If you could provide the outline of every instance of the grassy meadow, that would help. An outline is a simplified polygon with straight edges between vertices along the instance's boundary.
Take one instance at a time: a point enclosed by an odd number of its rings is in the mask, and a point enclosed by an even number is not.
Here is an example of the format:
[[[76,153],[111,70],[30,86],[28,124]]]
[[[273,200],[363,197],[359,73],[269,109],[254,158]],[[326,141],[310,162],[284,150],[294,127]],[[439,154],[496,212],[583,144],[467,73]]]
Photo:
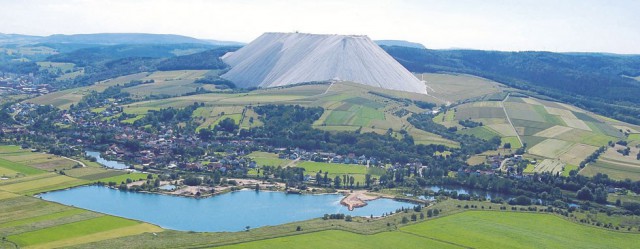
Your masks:
[[[312,107],[317,106],[323,107],[325,111],[321,117],[314,123],[314,128],[330,131],[353,131],[359,129],[363,132],[372,132],[383,134],[389,129],[398,132],[404,129],[414,136],[416,143],[425,144],[441,144],[453,147],[459,146],[454,142],[443,138],[437,135],[417,129],[408,122],[405,117],[399,117],[393,114],[401,108],[413,113],[417,113],[427,111],[412,104],[407,107],[405,102],[400,102],[392,98],[407,98],[439,103],[440,101],[424,95],[411,95],[407,93],[378,89],[347,82],[330,85],[325,84],[292,86],[283,88],[261,89],[246,93],[211,93],[136,102],[123,106],[125,113],[138,115],[136,119],[148,111],[171,107],[180,108],[190,105],[196,102],[205,104],[193,113],[193,118],[199,122],[198,129],[213,127],[224,118],[231,118],[244,129],[249,129],[262,125],[257,114],[247,106],[270,104],[283,104],[300,105]],[[389,95],[390,99],[373,93],[374,91]],[[156,83],[140,85],[151,87]]]
[[[130,175],[123,171],[108,170],[94,163],[86,162],[87,167],[72,168],[76,163],[70,160],[47,154],[24,150],[17,146],[0,146],[0,173],[4,174],[6,179],[0,180],[0,236],[6,239],[0,243],[0,248],[9,247],[44,248],[65,247],[137,234],[163,231],[164,230],[154,225],[98,213],[41,200],[30,195],[88,184],[93,180],[117,180],[129,178],[141,178],[146,179],[146,174]],[[64,160],[70,163],[56,163],[60,160]],[[62,171],[70,172],[63,176]]]

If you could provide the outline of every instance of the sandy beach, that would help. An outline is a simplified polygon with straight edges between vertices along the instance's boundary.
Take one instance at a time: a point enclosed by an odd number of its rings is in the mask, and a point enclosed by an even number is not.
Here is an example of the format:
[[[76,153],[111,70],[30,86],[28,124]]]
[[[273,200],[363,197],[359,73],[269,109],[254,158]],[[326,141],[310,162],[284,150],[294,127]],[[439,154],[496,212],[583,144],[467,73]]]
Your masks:
[[[355,208],[366,206],[368,201],[374,200],[380,198],[380,196],[377,196],[367,195],[367,191],[361,191],[363,190],[359,191],[353,191],[352,193],[348,193],[348,195],[342,199],[340,203],[343,205],[347,206],[350,211],[351,211]]]

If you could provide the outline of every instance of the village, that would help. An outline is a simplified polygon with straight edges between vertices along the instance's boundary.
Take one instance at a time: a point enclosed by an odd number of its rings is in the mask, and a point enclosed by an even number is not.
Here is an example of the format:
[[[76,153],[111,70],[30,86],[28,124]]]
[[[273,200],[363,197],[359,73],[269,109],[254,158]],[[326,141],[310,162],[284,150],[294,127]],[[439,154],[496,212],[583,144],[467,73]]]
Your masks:
[[[0,95],[11,94],[33,94],[38,95],[45,94],[57,90],[49,84],[41,83],[37,83],[38,79],[34,75],[33,73],[27,74],[21,74],[2,72],[0,75]]]

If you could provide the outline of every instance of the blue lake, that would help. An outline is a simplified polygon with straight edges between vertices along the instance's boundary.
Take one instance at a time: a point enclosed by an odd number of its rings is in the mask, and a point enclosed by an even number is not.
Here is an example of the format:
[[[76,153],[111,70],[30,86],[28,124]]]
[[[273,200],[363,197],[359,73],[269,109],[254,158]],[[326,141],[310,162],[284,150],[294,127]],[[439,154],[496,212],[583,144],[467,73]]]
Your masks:
[[[102,158],[100,152],[92,151],[85,151],[86,155],[91,156],[96,158],[97,160],[96,162],[106,167],[116,169],[127,169],[130,167],[125,164],[120,162],[108,160]]]
[[[335,194],[311,195],[288,194],[281,192],[242,190],[202,199],[122,191],[99,186],[85,186],[64,190],[40,194],[43,199],[99,212],[147,222],[158,225],[164,228],[185,231],[210,232],[231,231],[241,231],[247,226],[254,228],[263,226],[276,225],[322,217],[325,214],[343,213],[354,216],[378,216],[402,208],[413,207],[414,204],[387,199],[380,199],[368,202],[367,206],[350,211],[339,203],[343,196]]]

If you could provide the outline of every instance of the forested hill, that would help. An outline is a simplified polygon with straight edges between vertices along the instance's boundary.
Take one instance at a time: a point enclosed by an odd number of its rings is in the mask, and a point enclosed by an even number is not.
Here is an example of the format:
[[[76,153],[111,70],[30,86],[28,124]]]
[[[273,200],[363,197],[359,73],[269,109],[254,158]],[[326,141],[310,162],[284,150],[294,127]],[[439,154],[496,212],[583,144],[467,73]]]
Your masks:
[[[413,72],[451,72],[471,74],[487,78],[518,88],[531,90],[593,111],[640,125],[640,97],[640,82],[626,76],[640,76],[640,56],[634,55],[618,55],[586,53],[516,52],[483,51],[475,50],[432,50],[393,46],[389,47],[385,46],[385,50],[409,70]]]
[[[161,45],[145,44],[127,44],[123,45],[101,46],[96,46],[74,50],[66,53],[62,53],[50,56],[47,60],[55,62],[64,62],[73,63],[80,66],[84,66],[98,63],[106,61],[116,60],[126,58],[167,58],[177,56],[173,53],[178,50],[204,50],[214,48],[214,46],[208,45],[184,44]]]
[[[200,70],[223,69],[229,67],[218,58],[229,51],[235,51],[239,47],[218,47],[210,45],[191,44],[152,45],[130,44],[125,45],[99,46],[78,49],[70,52],[53,55],[47,58],[47,61],[73,63],[84,68],[84,74],[71,80],[52,82],[61,89],[82,86],[107,79],[134,73],[162,70]],[[175,55],[181,51],[191,52],[195,50],[199,52],[182,55]],[[32,71],[38,72],[37,65]],[[27,65],[19,65],[22,69]]]
[[[233,47],[222,47],[201,52],[187,55],[172,57],[165,60],[161,62],[157,65],[157,70],[192,70],[215,69],[223,69],[229,67],[219,58],[228,52],[233,52],[241,47],[235,46]]]

